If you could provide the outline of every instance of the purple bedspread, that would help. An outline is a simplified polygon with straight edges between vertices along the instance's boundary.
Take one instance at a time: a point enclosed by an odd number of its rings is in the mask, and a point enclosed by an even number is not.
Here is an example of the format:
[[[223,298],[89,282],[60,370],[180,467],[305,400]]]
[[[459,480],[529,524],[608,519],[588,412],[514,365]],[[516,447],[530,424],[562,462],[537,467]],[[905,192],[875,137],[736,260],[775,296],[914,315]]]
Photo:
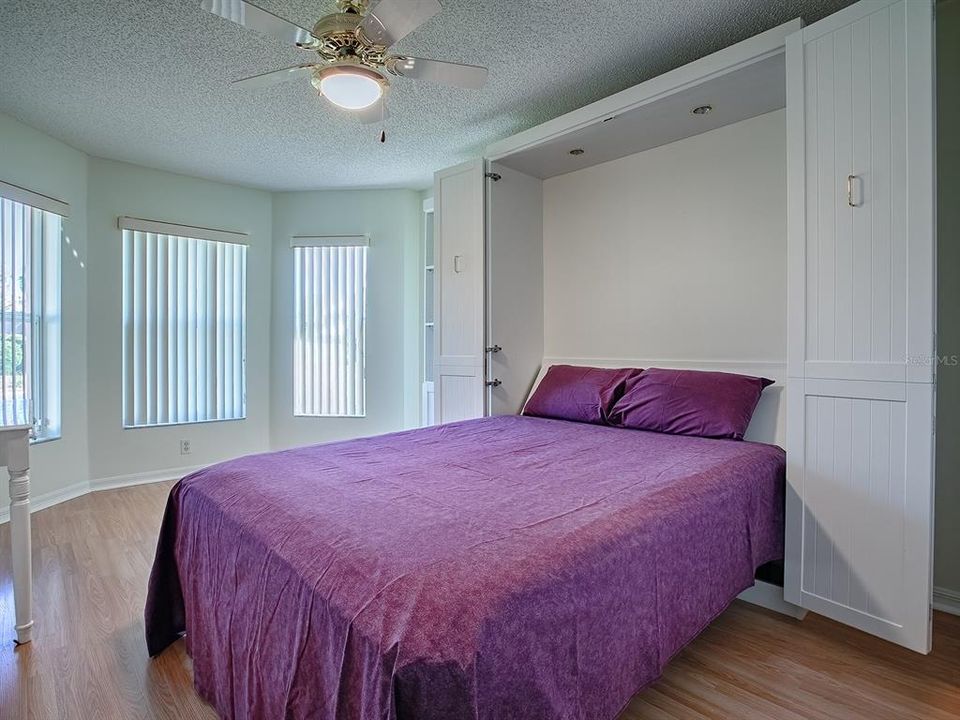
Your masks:
[[[390,435],[241,458],[194,473],[173,487],[164,518],[145,611],[148,651],[156,655],[186,630],[197,689],[226,718],[470,719],[614,718],[633,694],[657,678],[668,661],[751,583],[757,566],[782,556],[785,454],[780,448],[746,442],[685,437],[527,417],[496,417]]]

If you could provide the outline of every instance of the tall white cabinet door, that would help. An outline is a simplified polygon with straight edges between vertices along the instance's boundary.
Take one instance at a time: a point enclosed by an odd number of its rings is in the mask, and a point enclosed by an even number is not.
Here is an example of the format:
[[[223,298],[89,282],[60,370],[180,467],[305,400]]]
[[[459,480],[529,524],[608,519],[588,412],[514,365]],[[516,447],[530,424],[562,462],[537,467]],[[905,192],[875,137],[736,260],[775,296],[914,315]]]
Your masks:
[[[435,421],[440,424],[483,416],[485,410],[484,353],[484,289],[485,267],[484,222],[484,165],[481,159],[435,173],[434,189],[435,259],[436,292],[435,297]]]
[[[934,346],[935,281],[934,277],[933,16],[931,0],[868,0],[852,6],[789,37],[787,45],[789,296],[788,480],[785,599],[920,652],[929,652],[932,559]]]
[[[543,181],[499,164],[491,163],[487,191],[487,347],[488,411],[490,415],[519,414],[538,373],[543,359]]]

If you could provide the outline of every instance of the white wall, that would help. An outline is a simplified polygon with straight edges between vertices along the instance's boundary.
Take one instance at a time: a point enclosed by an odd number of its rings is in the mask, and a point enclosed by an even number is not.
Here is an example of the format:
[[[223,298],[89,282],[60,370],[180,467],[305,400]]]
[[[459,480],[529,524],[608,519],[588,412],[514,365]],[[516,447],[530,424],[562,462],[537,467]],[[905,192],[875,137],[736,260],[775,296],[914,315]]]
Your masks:
[[[76,247],[82,259],[87,252],[87,157],[82,153],[0,113],[0,179],[69,202],[71,209],[70,216],[63,224],[64,234],[72,243],[62,247],[62,287],[63,309],[61,341],[62,345],[62,438],[34,446],[31,453],[31,492],[36,498],[85,481],[88,475],[86,352],[87,326],[87,273],[69,250]],[[0,482],[0,509],[9,503],[7,481]]]
[[[87,411],[90,441],[90,476],[95,480],[159,470],[208,464],[230,457],[269,449],[271,229],[272,201],[270,193],[153,170],[129,164],[92,158],[89,162],[89,206],[88,215],[89,273],[88,340],[89,396]],[[245,420],[152,428],[122,429],[121,231],[117,227],[117,217],[123,215],[249,233],[247,296],[247,416]],[[193,453],[180,456],[179,440],[190,439]]]
[[[544,255],[545,355],[556,357],[596,357],[676,360],[786,361],[786,238],[785,113],[781,110],[661,147],[544,181]]]
[[[419,236],[421,203],[419,194],[411,190],[369,190],[281,193],[274,195],[273,218],[273,291],[271,435],[273,447],[288,447],[393,431],[416,423],[418,356],[408,345],[416,341],[409,331],[418,318]],[[369,234],[366,357],[367,416],[363,418],[315,418],[293,417],[293,254],[289,243],[293,235],[322,235],[327,234]]]

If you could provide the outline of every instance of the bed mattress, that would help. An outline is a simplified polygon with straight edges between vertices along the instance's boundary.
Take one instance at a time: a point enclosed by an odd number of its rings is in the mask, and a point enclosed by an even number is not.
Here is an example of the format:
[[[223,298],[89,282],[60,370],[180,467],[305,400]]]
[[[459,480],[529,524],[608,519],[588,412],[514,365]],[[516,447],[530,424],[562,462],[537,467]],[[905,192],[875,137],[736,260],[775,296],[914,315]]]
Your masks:
[[[494,417],[376,437],[240,458],[188,475],[172,489],[164,517],[146,607],[147,643],[154,656],[185,632],[198,692],[225,718],[464,719],[615,718],[633,694],[656,679],[670,659],[752,582],[757,566],[782,557],[785,454],[780,448],[756,443],[677,436],[526,417]]]

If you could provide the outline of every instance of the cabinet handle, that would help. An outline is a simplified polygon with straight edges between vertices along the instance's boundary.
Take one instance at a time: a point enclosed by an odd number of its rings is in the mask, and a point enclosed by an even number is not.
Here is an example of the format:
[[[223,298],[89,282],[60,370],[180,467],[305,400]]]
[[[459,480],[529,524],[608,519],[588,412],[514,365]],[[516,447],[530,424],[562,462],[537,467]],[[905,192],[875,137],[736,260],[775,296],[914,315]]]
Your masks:
[[[855,182],[861,179],[857,176],[852,174],[847,176],[847,184],[846,188],[847,192],[847,198],[848,206],[852,208],[861,207],[862,201],[857,203],[854,199]]]
[[[461,273],[463,270],[463,256],[457,254],[454,258],[454,273]]]

